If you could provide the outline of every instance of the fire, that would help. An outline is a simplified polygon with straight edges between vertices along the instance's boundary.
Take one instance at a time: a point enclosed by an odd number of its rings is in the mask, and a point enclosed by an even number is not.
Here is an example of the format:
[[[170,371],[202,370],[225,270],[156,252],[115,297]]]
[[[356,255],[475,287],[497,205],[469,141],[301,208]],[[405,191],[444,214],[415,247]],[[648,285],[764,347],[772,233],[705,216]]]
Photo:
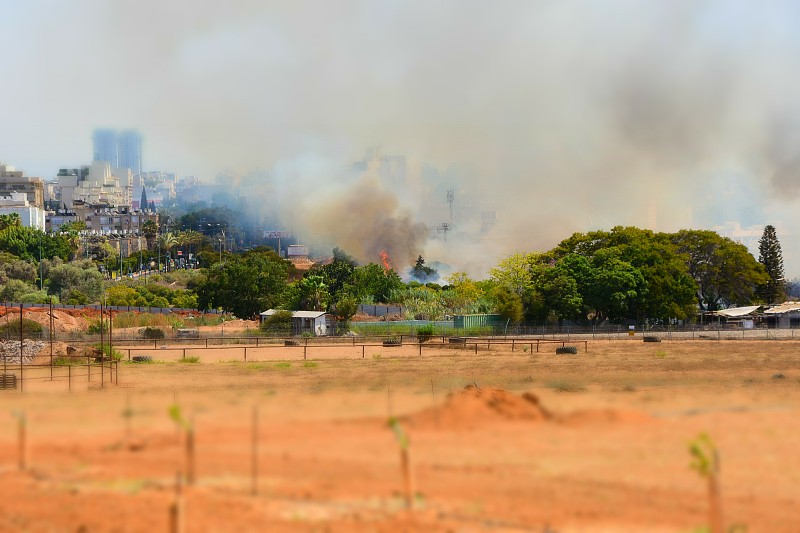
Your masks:
[[[388,271],[392,269],[388,253],[384,250],[383,249],[380,253],[380,259],[385,271]]]

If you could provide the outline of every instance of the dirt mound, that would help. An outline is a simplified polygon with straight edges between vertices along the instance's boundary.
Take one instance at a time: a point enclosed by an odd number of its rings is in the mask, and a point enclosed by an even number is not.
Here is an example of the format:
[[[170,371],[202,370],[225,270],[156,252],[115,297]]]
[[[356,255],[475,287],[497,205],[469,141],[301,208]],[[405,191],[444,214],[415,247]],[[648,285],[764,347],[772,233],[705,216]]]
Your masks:
[[[417,427],[467,428],[498,421],[543,421],[551,419],[553,415],[540,404],[538,397],[528,391],[520,396],[501,389],[470,385],[463,389],[449,394],[442,405],[424,410],[404,418],[411,425]]]
[[[56,333],[69,333],[77,331],[85,331],[88,326],[88,322],[87,317],[93,316],[93,313],[99,317],[99,311],[91,309],[53,309],[53,325]],[[31,307],[23,309],[23,318],[32,320],[49,329],[50,323],[49,309],[46,307]],[[4,317],[7,315],[9,320],[19,319],[19,308],[7,307],[0,307],[0,316]]]

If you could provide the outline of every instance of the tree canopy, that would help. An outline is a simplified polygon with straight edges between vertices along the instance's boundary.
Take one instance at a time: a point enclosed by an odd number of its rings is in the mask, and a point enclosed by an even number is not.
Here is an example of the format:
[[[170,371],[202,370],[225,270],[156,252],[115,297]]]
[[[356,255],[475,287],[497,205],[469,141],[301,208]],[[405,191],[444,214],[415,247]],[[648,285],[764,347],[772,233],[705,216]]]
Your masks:
[[[227,257],[225,263],[218,263],[208,269],[204,279],[198,283],[196,290],[198,297],[198,305],[201,310],[219,308],[232,313],[239,318],[248,319],[257,317],[260,312],[276,307],[281,300],[282,294],[286,289],[290,268],[294,268],[290,262],[282,259],[273,251],[255,250],[240,255],[236,254]]]

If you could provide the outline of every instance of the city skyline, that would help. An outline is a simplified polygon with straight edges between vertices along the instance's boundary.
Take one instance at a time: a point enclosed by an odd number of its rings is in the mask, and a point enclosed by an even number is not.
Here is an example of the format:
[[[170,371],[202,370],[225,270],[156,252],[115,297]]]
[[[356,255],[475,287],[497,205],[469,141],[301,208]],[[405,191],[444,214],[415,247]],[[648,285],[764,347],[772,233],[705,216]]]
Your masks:
[[[572,232],[624,224],[669,231],[690,225],[706,229],[737,220],[743,227],[771,223],[784,227],[791,238],[785,245],[787,265],[800,263],[800,245],[791,233],[800,222],[800,183],[797,179],[800,111],[794,96],[800,83],[798,24],[800,8],[789,3],[622,1],[536,3],[510,2],[502,9],[483,3],[366,2],[265,4],[233,2],[216,10],[187,10],[183,4],[121,1],[102,5],[36,0],[7,6],[5,14],[13,22],[0,37],[8,80],[0,94],[10,105],[0,135],[0,160],[47,179],[60,168],[84,164],[93,154],[91,132],[98,126],[138,129],[147,143],[145,169],[168,171],[209,180],[224,170],[239,176],[259,170],[272,181],[265,190],[285,202],[325,209],[327,199],[360,196],[342,170],[372,145],[408,159],[407,182],[373,189],[394,199],[396,218],[420,216],[416,206],[432,191],[420,187],[419,171],[429,165],[439,170],[450,188],[464,188],[485,200],[498,214],[489,243],[457,252],[469,264],[524,249],[545,249]],[[63,39],[63,27],[92,28]],[[147,26],[150,39],[135,38]],[[78,72],[92,73],[73,83]]]

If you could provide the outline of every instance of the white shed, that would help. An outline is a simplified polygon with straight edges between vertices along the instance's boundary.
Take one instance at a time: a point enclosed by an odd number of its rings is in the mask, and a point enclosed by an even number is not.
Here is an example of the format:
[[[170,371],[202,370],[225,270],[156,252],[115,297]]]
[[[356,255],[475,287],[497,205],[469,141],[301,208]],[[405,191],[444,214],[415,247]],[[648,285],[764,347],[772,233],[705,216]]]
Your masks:
[[[305,333],[310,333],[316,336],[322,336],[327,335],[327,314],[323,311],[292,311],[292,328],[293,334],[298,335]],[[275,309],[271,309],[259,314],[262,322],[268,317],[279,311]]]

